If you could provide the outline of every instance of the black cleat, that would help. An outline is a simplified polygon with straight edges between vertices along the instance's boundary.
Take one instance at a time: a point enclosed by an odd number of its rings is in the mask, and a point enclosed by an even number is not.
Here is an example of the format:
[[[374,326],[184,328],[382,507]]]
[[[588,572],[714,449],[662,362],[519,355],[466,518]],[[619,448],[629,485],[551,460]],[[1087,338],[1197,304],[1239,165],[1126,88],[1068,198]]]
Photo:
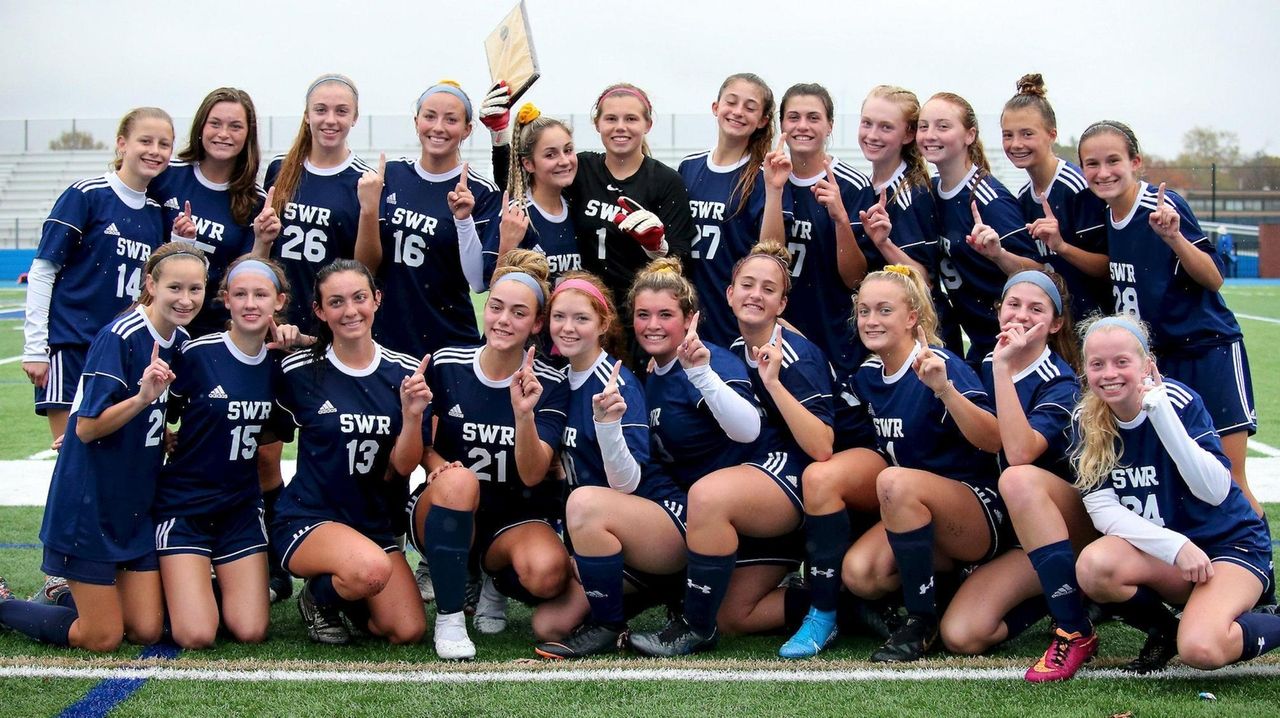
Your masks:
[[[542,658],[553,659],[562,659],[579,658],[617,652],[620,648],[626,629],[616,629],[589,621],[580,625],[563,641],[551,641],[540,643],[535,646],[535,653]]]
[[[315,604],[309,585],[305,585],[298,596],[298,608],[311,640],[315,642],[332,645],[345,645],[351,642],[351,635],[343,620],[341,612],[336,606],[319,606]]]
[[[714,628],[708,637],[691,628],[682,616],[672,616],[661,630],[655,633],[632,634],[630,638],[630,646],[640,655],[659,657],[672,657],[689,655],[714,649],[719,641],[719,633]]]
[[[1177,654],[1176,635],[1159,632],[1149,633],[1138,655],[1133,661],[1121,667],[1122,671],[1141,675],[1145,675],[1163,670],[1167,665]]]
[[[291,597],[294,591],[293,578],[288,572],[282,571],[276,571],[269,574],[269,599],[272,604],[285,600]]]
[[[910,614],[900,628],[879,648],[870,657],[871,662],[913,662],[921,659],[932,649],[938,638],[938,622],[936,617]]]

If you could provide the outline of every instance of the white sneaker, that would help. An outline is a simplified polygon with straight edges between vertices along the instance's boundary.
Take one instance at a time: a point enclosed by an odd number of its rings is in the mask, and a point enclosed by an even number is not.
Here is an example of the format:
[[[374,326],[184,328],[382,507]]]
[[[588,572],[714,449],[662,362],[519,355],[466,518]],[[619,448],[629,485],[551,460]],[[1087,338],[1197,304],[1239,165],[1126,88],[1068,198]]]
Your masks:
[[[478,632],[485,635],[493,635],[503,632],[507,625],[507,597],[497,589],[493,577],[485,573],[473,621],[473,625]]]
[[[420,561],[415,571],[414,577],[421,597],[424,603],[431,603],[435,597],[435,590],[428,563],[425,557],[420,559]]]
[[[461,611],[449,614],[437,614],[434,631],[434,648],[439,658],[446,660],[469,660],[474,659],[476,652],[475,646],[467,634],[465,616]]]

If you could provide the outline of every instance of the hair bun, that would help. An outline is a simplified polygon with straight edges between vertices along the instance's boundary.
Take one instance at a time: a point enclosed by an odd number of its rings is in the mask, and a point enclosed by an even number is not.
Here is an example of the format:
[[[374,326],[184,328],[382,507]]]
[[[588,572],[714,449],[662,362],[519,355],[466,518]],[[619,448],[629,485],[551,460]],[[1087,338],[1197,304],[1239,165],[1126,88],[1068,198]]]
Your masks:
[[[461,90],[462,88],[461,84],[458,81],[450,79],[442,79],[435,84],[440,85],[448,85]]]
[[[1018,94],[1032,95],[1034,96],[1045,97],[1047,93],[1042,75],[1038,73],[1024,74],[1017,82],[1016,86]]]

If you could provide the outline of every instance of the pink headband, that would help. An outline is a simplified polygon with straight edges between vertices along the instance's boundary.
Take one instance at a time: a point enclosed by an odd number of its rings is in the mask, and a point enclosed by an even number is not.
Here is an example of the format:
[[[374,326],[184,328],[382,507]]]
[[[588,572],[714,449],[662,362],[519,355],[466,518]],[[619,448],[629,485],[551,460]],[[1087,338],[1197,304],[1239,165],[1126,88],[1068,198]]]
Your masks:
[[[635,89],[627,87],[614,87],[604,91],[597,100],[596,107],[598,108],[604,99],[609,96],[620,94],[625,94],[633,96],[641,100],[648,111],[652,112],[652,107],[647,97],[641,92]]]
[[[552,303],[556,297],[566,290],[579,290],[598,300],[604,306],[609,307],[609,303],[598,288],[591,283],[585,280],[577,278],[571,278],[560,282],[553,292],[551,300],[548,304]]]

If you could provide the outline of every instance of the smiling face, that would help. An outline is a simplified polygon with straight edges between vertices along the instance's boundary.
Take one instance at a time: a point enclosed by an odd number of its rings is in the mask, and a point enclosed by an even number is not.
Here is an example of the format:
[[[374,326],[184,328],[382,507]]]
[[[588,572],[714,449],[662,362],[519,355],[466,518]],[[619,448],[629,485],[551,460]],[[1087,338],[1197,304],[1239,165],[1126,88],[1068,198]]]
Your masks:
[[[762,256],[747,259],[739,268],[726,292],[727,300],[740,326],[757,328],[772,325],[785,308],[787,301],[785,294],[786,278],[779,263],[770,257]]]
[[[311,132],[313,147],[329,151],[335,151],[345,148],[347,137],[357,118],[357,110],[356,97],[350,88],[339,82],[331,81],[320,84],[312,90],[308,98],[306,118]]]
[[[285,303],[285,295],[277,290],[274,284],[269,278],[254,272],[240,272],[229,284],[222,296],[223,301],[229,311],[234,327],[244,333],[254,335],[265,335],[273,316],[282,309]]]
[[[859,145],[866,159],[874,163],[901,161],[903,148],[915,140],[915,135],[902,110],[897,104],[883,97],[868,97],[862,108],[858,134]]]
[[[633,302],[633,328],[640,346],[661,364],[665,364],[672,359],[685,336],[692,318],[684,314],[675,295],[671,291],[641,290],[635,296]]]
[[[488,346],[498,351],[506,351],[523,349],[530,337],[541,331],[542,322],[538,309],[536,297],[531,289],[516,280],[495,282],[485,304],[483,319],[484,335]]]
[[[644,138],[652,127],[652,121],[646,117],[647,108],[640,98],[627,94],[610,95],[601,101],[599,107],[599,116],[595,124],[607,153],[614,155],[627,156],[641,152]]]
[[[767,125],[771,118],[764,116],[764,92],[759,86],[745,80],[739,79],[731,82],[726,86],[712,107],[720,133],[725,137],[741,141],[747,141],[755,131]]]
[[[1141,405],[1140,387],[1151,372],[1151,362],[1136,338],[1131,333],[1120,327],[1105,327],[1089,333],[1084,343],[1084,359],[1088,388],[1105,402],[1119,418],[1128,419],[1136,416]]]
[[[1128,144],[1120,134],[1112,132],[1100,132],[1083,141],[1079,149],[1082,170],[1089,186],[1096,196],[1105,201],[1115,200],[1134,190],[1138,182],[1142,163],[1141,157],[1130,157]]]
[[[881,279],[872,279],[863,283],[858,293],[855,308],[856,321],[860,338],[868,350],[882,355],[890,350],[909,347],[915,340],[915,333],[919,318],[918,313],[910,307],[906,291],[894,282]]]
[[[781,129],[787,136],[787,144],[793,153],[804,155],[813,155],[824,152],[825,142],[833,130],[833,119],[828,115],[823,99],[815,95],[796,95],[787,100],[781,119]]]
[[[549,186],[561,190],[569,187],[576,176],[578,161],[571,134],[558,125],[550,125],[540,133],[529,158],[521,160],[525,170],[531,174],[535,185],[543,187]]]
[[[938,165],[966,160],[968,155],[968,147],[977,140],[977,129],[966,129],[963,123],[963,109],[950,102],[942,99],[935,98],[927,102],[922,108],[916,135],[916,140],[926,161]]]
[[[470,135],[472,125],[467,122],[465,106],[460,99],[446,92],[435,92],[427,97],[421,104],[415,117],[415,127],[425,156],[432,159],[444,161],[456,160],[459,146],[462,140]]]
[[[211,109],[202,127],[201,140],[206,159],[225,162],[234,161],[244,148],[248,135],[248,125],[247,114],[243,105],[238,102],[225,101],[216,103]]]
[[[1016,167],[1024,169],[1057,160],[1053,152],[1053,145],[1057,137],[1057,131],[1046,128],[1043,117],[1039,111],[1029,106],[1019,109],[1006,110],[1001,117],[1002,141],[1005,154]]]
[[[374,316],[380,303],[380,293],[375,290],[363,274],[355,271],[337,271],[324,279],[318,288],[318,298],[312,309],[316,316],[328,326],[336,341],[349,342],[370,338]]]
[[[151,273],[146,276],[146,290],[152,299],[148,306],[150,320],[162,334],[169,334],[174,326],[186,326],[192,321],[202,306],[205,291],[206,275],[204,262],[192,255],[178,255],[162,260],[156,265],[159,271],[154,278]]]
[[[594,359],[601,346],[600,339],[607,328],[603,318],[594,307],[590,298],[582,292],[575,290],[566,290],[555,296],[550,307],[550,331],[554,344],[561,354],[572,362],[576,359]]]
[[[1014,324],[1027,331],[1037,324],[1044,324],[1047,331],[1041,338],[1041,343],[1047,340],[1049,335],[1057,333],[1061,328],[1063,319],[1055,316],[1055,308],[1048,294],[1041,288],[1028,282],[1020,282],[1010,287],[1003,297],[998,310],[999,322],[1002,330]]]
[[[151,117],[143,117],[134,121],[127,136],[117,137],[117,153],[121,160],[120,172],[131,180],[141,181],[143,185],[167,168],[173,150],[174,134],[172,125],[167,120]]]

